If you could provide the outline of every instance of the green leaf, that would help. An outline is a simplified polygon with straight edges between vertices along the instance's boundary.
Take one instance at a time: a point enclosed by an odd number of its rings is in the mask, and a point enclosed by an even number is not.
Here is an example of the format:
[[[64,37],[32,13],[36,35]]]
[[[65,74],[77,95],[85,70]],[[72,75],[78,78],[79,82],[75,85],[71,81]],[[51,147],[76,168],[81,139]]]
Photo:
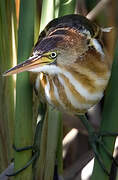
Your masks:
[[[69,14],[74,14],[75,10],[76,0],[60,0],[59,13],[58,17],[59,16],[63,16]]]
[[[103,132],[118,132],[118,96],[117,98],[118,90],[118,85],[117,81],[118,77],[118,40],[117,42],[115,52],[114,60],[112,68],[112,72],[110,80],[106,94],[105,99],[103,114],[102,118],[100,131]],[[96,159],[95,162],[93,174],[91,179],[94,180],[99,176],[99,179],[108,180],[109,178],[104,172],[101,168]],[[111,137],[107,136],[109,137],[104,137],[104,142],[107,148],[111,154],[113,153],[115,140],[117,138],[113,137]],[[112,161],[106,154],[103,150],[101,146],[100,149],[100,153],[102,157],[105,167],[110,171]]]
[[[30,84],[29,76],[29,72],[25,72],[18,75],[17,74],[16,89],[16,103],[15,124],[15,144],[16,148],[20,148],[31,145],[33,144],[33,140],[32,115],[32,88]],[[19,63],[24,60],[25,60],[31,55],[31,51],[34,44],[34,1],[30,0],[28,2],[23,0],[21,0],[20,3],[20,15],[19,19],[18,40],[18,63]],[[29,151],[17,152],[15,152],[15,171],[19,169],[19,168],[23,168],[25,164],[29,161],[32,155],[32,151],[30,149]],[[24,171],[16,176],[16,179],[22,180],[23,179],[28,180],[32,179],[32,167],[30,166]]]
[[[13,34],[16,33],[15,28],[16,30],[16,25],[15,8],[15,4],[14,0],[9,1],[7,0],[4,1],[0,0],[0,161],[1,165],[0,167],[0,171],[7,167],[13,155],[12,145],[13,143],[14,122],[14,92],[15,82],[13,77],[2,77],[1,74],[12,66],[15,60],[14,58],[13,60],[13,40],[15,38]],[[15,48],[14,51],[15,53]]]
[[[48,22],[52,20],[54,17],[54,0],[49,1],[51,0],[43,0],[42,5],[41,20],[40,28],[40,32],[44,29]]]

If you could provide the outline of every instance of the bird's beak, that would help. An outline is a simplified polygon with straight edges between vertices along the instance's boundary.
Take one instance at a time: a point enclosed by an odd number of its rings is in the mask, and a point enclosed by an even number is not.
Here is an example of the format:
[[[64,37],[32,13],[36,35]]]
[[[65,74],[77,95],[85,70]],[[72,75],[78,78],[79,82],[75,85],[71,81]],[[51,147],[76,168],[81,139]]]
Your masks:
[[[48,64],[52,62],[53,61],[45,56],[41,55],[35,55],[33,56],[21,63],[14,67],[3,73],[3,76],[8,76],[14,74],[15,74],[26,71],[30,71],[30,70],[43,65]]]

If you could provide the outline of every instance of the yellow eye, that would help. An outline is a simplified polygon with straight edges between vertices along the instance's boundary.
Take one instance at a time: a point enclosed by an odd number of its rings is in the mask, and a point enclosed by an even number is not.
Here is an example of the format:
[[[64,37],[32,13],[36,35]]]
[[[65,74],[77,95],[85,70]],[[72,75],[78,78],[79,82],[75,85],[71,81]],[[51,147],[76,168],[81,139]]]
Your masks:
[[[53,60],[54,59],[57,57],[57,53],[55,52],[51,52],[50,56]]]

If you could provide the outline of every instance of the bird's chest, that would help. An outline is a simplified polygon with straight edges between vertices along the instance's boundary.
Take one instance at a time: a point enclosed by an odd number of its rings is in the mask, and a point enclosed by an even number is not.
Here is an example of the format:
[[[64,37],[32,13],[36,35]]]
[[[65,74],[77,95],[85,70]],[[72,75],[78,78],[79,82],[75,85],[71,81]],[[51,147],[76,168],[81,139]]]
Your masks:
[[[99,93],[88,91],[89,87],[87,87],[87,85],[90,86],[91,88],[91,84],[89,85],[88,84],[85,86],[82,85],[82,81],[80,79],[76,79],[75,76],[68,72],[67,74],[67,72],[64,74],[58,74],[50,76],[46,74],[42,73],[39,74],[36,80],[36,87],[43,100],[47,102],[54,107],[55,107],[60,110],[65,111],[72,113],[84,113],[91,107],[95,104],[102,98],[103,94],[103,90],[98,92]]]
[[[62,105],[60,98],[61,96],[62,100],[63,103],[64,99],[64,95],[62,98],[63,88],[60,84],[59,81],[59,80],[57,75],[48,75],[44,73],[41,72],[38,76],[36,80],[36,88],[38,92],[40,97],[41,97],[41,99],[54,107],[58,107],[57,108],[62,110],[65,108]]]

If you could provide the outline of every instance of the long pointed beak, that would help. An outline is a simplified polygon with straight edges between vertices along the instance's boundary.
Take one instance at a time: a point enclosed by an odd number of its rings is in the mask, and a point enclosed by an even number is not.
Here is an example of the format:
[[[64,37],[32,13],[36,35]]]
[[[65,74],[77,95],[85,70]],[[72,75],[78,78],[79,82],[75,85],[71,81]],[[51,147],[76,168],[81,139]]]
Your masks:
[[[28,71],[42,65],[44,65],[51,62],[51,60],[46,57],[42,55],[35,55],[33,56],[21,63],[14,67],[3,73],[3,76],[8,76],[14,74],[20,73],[21,72]]]

